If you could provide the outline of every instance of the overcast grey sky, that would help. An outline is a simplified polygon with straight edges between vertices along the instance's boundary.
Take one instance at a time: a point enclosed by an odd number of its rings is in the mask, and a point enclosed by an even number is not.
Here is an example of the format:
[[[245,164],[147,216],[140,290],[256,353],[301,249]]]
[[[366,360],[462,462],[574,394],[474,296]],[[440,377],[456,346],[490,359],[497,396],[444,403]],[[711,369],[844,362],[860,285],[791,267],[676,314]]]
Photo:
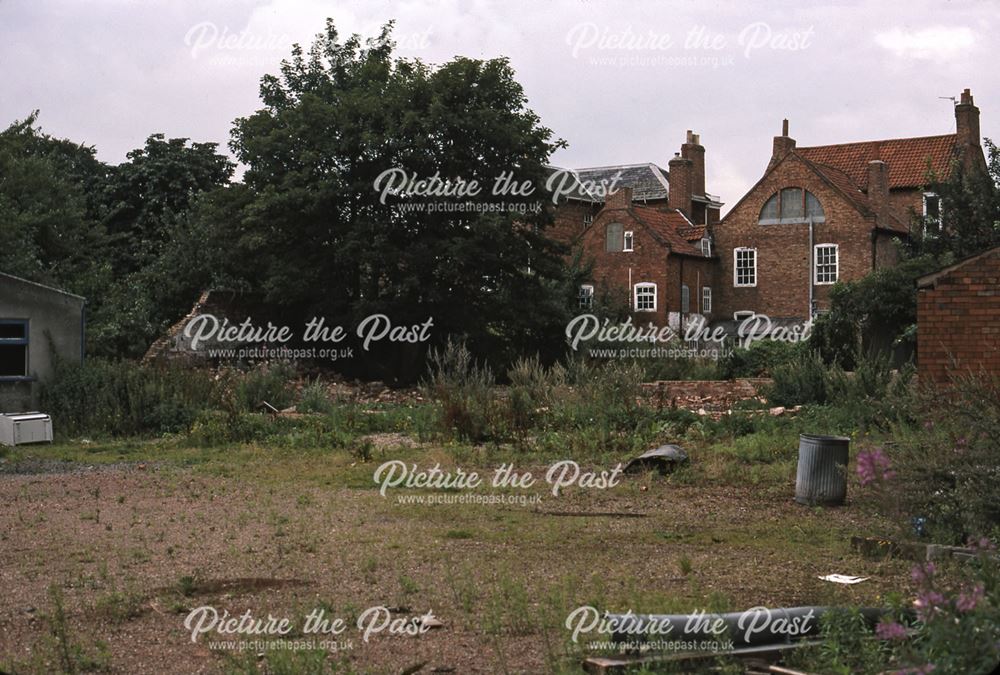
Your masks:
[[[790,118],[791,134],[802,145],[954,132],[951,101],[940,99],[970,87],[982,112],[982,135],[1000,137],[1000,70],[997,66],[1000,3],[909,0],[902,2],[741,2],[626,0],[357,0],[150,0],[0,0],[0,123],[7,124],[38,108],[46,132],[96,146],[100,159],[117,164],[152,132],[226,144],[233,119],[256,110],[259,76],[275,70],[294,42],[309,43],[329,15],[341,31],[373,35],[388,19],[396,19],[399,53],[439,64],[457,55],[484,58],[509,56],[534,110],[570,146],[552,159],[557,164],[574,167],[651,161],[665,166],[689,128],[701,134],[707,150],[707,189],[731,206],[762,173],[782,117]]]

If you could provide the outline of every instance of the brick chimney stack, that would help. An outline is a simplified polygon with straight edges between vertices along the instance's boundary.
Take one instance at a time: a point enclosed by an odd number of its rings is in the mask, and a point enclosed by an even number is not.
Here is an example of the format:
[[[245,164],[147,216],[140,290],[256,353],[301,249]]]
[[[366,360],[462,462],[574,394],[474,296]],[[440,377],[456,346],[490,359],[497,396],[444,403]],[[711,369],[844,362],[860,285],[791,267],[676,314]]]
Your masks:
[[[705,148],[700,143],[700,134],[694,134],[691,130],[687,130],[686,142],[681,147],[681,156],[686,159],[692,161],[691,174],[691,194],[695,196],[705,196]]]
[[[789,123],[788,119],[784,119],[782,125],[782,136],[774,136],[772,156],[768,167],[769,169],[779,161],[796,147],[796,141],[788,135],[789,131]]]
[[[607,209],[626,209],[631,207],[633,196],[633,188],[622,186],[607,195],[604,208]]]
[[[974,162],[981,169],[985,169],[982,159],[980,128],[980,109],[975,105],[971,91],[967,88],[962,93],[959,101],[955,106],[957,148],[965,164],[966,169],[970,168],[969,163]]]
[[[980,112],[978,107],[974,105],[973,96],[968,88],[962,92],[960,100],[955,107],[956,127],[959,145],[980,145]]]
[[[870,202],[879,220],[887,218],[890,207],[889,196],[889,167],[883,160],[873,160],[868,163],[867,172],[867,194]]]
[[[677,209],[690,216],[691,212],[694,162],[690,159],[684,157],[678,152],[668,163],[668,180],[669,184],[668,199],[668,206],[672,209]]]

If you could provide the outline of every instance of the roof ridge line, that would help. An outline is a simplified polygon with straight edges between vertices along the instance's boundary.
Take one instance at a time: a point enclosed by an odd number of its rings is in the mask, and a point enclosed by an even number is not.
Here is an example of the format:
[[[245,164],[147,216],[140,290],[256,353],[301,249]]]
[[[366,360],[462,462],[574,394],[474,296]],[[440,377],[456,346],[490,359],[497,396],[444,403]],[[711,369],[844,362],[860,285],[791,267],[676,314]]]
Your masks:
[[[806,146],[797,146],[795,150],[806,150],[822,148],[839,147],[855,145],[872,144],[878,144],[895,141],[923,140],[932,139],[937,139],[951,137],[957,137],[957,133],[952,133],[948,134],[940,134],[924,136],[913,136],[893,138],[877,139],[873,140],[848,142]]]

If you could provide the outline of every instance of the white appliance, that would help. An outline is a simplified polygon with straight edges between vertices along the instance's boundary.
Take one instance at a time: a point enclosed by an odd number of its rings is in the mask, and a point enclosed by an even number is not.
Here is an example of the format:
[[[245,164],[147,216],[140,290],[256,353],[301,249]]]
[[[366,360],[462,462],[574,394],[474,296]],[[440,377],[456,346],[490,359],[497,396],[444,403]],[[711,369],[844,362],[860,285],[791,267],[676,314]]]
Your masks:
[[[52,442],[53,436],[51,419],[49,415],[37,412],[29,412],[27,413],[14,413],[0,414],[0,443],[10,446],[41,442]]]

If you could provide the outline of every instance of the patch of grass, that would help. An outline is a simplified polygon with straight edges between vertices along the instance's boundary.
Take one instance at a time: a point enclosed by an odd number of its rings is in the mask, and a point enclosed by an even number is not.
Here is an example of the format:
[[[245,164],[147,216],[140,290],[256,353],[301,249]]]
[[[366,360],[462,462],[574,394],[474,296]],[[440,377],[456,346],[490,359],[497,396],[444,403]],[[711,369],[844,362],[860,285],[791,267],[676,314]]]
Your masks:
[[[144,600],[140,594],[131,590],[114,590],[98,598],[93,605],[93,612],[97,616],[113,623],[122,623],[141,616],[144,610]]]
[[[43,617],[48,625],[49,632],[46,646],[49,653],[61,672],[71,674],[87,672],[106,672],[110,670],[110,657],[106,643],[95,641],[90,647],[78,641],[71,631],[66,613],[61,588],[52,585],[49,589],[49,596],[52,607],[51,613]],[[41,662],[47,662],[45,655],[40,654]]]
[[[405,575],[401,575],[398,580],[402,591],[405,595],[414,595],[420,591],[419,584],[411,578]]]
[[[198,585],[195,577],[190,575],[184,575],[179,578],[176,587],[179,594],[185,597],[191,597],[196,594]]]

